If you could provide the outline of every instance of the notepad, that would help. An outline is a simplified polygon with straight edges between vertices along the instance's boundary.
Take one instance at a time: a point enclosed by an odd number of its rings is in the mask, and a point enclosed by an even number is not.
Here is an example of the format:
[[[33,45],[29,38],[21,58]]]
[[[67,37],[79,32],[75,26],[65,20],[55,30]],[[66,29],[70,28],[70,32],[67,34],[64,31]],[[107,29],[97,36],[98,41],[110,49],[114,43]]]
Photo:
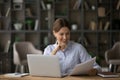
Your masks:
[[[120,76],[116,73],[110,72],[102,72],[97,74],[102,77],[109,77],[107,78],[112,77],[118,77]]]

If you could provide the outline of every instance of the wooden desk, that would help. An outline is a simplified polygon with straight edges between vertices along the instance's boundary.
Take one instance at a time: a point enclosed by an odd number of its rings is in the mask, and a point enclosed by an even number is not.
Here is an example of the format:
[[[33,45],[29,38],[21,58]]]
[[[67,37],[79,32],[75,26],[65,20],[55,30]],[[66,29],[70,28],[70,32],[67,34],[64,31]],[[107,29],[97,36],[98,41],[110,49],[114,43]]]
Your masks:
[[[21,78],[17,77],[16,78],[14,77],[4,77],[2,74],[0,77],[0,80],[120,80],[120,76],[119,78],[104,78],[97,76],[69,76],[61,78],[57,78],[43,77],[37,77],[29,76],[19,77]]]

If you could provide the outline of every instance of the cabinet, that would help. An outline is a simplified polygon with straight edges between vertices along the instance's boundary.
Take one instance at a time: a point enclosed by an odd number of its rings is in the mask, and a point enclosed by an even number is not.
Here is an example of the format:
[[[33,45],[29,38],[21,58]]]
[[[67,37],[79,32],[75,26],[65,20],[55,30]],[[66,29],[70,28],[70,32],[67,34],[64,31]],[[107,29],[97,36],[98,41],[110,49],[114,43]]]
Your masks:
[[[1,52],[0,53],[0,74],[5,73],[10,73],[11,71],[11,67],[12,69],[11,64],[11,59],[12,61],[11,56],[9,53]]]
[[[111,48],[113,44],[117,41],[120,41],[120,4],[118,4],[119,0],[17,0],[21,2],[17,2],[14,0],[0,0],[0,51],[3,52],[8,41],[10,40],[11,44],[9,45],[11,46],[9,50],[10,55],[12,56],[12,46],[15,41],[29,41],[33,43],[36,48],[43,50],[48,44],[53,43],[54,43],[55,40],[53,36],[52,37],[51,27],[55,19],[60,18],[62,17],[67,19],[70,23],[72,29],[71,32],[71,40],[78,42],[85,46],[88,52],[101,57],[103,59],[100,64],[102,65],[100,66],[106,66],[105,62],[104,57],[105,50]],[[77,29],[73,28],[77,26]]]

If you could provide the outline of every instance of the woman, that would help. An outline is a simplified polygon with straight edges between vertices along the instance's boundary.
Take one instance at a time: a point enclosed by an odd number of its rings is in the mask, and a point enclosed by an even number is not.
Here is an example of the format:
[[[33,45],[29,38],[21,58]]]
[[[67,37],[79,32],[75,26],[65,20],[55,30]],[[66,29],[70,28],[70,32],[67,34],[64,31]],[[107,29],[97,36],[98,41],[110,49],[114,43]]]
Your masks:
[[[91,57],[87,52],[85,48],[80,44],[72,41],[70,41],[70,26],[67,20],[66,20],[62,18],[59,18],[54,22],[53,27],[53,34],[56,39],[56,43],[54,44],[49,45],[45,48],[44,53],[44,55],[54,55],[58,56],[60,60],[61,70],[62,75],[68,75],[75,66],[75,65],[86,61],[90,59],[91,59]],[[101,66],[97,65],[97,63],[94,63],[93,69],[92,69],[89,71],[88,72],[89,75],[96,75],[97,71],[100,71],[100,67]]]

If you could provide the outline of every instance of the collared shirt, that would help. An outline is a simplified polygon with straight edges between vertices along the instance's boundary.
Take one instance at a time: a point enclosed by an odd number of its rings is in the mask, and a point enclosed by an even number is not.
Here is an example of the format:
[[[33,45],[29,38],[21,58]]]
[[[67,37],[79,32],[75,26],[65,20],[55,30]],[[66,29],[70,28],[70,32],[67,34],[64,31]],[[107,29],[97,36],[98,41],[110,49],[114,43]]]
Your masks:
[[[80,63],[84,62],[90,59],[91,59],[91,57],[87,52],[85,48],[80,44],[72,41],[69,41],[66,48],[62,51],[63,50],[58,50],[56,54],[56,56],[60,57],[59,58],[61,69],[62,76],[63,75],[68,75],[75,66],[76,65]],[[51,53],[55,48],[57,45],[58,44],[53,44],[49,45],[45,48],[44,53],[44,55],[51,55]],[[96,63],[95,62],[93,68],[100,69],[100,66]]]

